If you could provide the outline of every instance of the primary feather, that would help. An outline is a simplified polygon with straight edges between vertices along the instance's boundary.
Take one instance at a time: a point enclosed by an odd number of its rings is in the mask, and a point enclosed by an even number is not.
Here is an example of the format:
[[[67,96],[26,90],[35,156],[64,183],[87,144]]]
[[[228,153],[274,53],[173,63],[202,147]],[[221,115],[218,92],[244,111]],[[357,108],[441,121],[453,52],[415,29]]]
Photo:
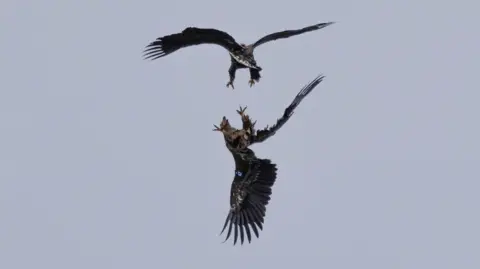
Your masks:
[[[234,231],[233,244],[235,245],[240,237],[240,243],[243,244],[246,237],[250,244],[252,237],[252,232],[258,239],[259,235],[259,230],[263,230],[263,225],[266,212],[266,207],[271,199],[272,187],[276,181],[277,173],[276,164],[272,164],[270,160],[257,158],[252,150],[247,148],[241,152],[235,151],[231,151],[235,161],[235,175],[231,186],[230,203],[230,209],[225,221],[221,234],[228,228],[226,237],[224,242],[228,240]]]
[[[328,22],[326,23],[321,23],[305,27],[300,29],[290,30],[286,30],[269,34],[261,38],[253,44],[251,45],[252,49],[252,50],[257,47],[268,42],[270,42],[279,39],[287,38],[305,33],[312,31],[318,30],[326,27],[334,23],[335,22]]]
[[[147,46],[144,52],[145,59],[150,59],[154,60],[172,53],[182,48],[196,45],[209,44],[219,45],[230,52],[237,51],[241,51],[243,48],[236,42],[234,38],[227,33],[216,29],[204,28],[188,27],[180,33],[173,34],[161,37],[158,38]]]
[[[316,86],[321,83],[326,76],[320,75],[313,80],[302,88],[291,103],[285,110],[283,116],[277,120],[275,124],[269,128],[268,126],[262,130],[257,130],[255,135],[252,136],[252,140],[251,144],[263,142],[267,139],[271,137],[288,121],[293,114],[295,109],[308,94],[313,91]]]

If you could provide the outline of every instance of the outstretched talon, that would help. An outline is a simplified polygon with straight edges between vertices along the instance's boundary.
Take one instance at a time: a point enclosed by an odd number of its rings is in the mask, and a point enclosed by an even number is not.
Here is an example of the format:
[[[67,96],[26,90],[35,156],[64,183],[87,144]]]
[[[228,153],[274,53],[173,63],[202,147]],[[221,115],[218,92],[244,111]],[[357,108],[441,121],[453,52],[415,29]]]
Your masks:
[[[250,118],[245,112],[247,108],[247,106],[243,107],[243,109],[241,105],[239,108],[240,109],[235,111],[241,116],[243,124],[243,129],[247,130],[248,129],[252,129],[254,126],[256,122],[256,121],[252,123],[252,122]]]
[[[233,81],[229,81],[226,85],[227,89],[230,85],[231,86],[233,90],[234,88]]]
[[[213,131],[217,131],[224,132],[227,126],[228,128],[229,124],[228,119],[224,116],[221,121],[220,126],[218,126],[214,124],[215,129],[214,127]]]
[[[238,111],[237,109],[236,111],[241,117],[243,122],[250,122],[250,118],[249,117],[245,112],[245,111],[247,108],[247,106],[246,106],[242,108],[242,106],[240,106]]]
[[[242,118],[245,114],[245,111],[247,107],[248,106],[246,106],[242,108],[242,106],[239,106],[239,110],[236,110],[238,114],[242,116]]]
[[[250,88],[251,87],[255,84],[255,80],[251,79],[249,81]]]

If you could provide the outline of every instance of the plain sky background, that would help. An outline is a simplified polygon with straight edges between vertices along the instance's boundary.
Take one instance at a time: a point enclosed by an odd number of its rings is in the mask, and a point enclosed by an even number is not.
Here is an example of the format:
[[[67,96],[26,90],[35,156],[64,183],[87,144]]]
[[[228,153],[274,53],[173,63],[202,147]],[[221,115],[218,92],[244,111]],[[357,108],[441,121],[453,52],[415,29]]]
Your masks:
[[[1,1],[0,84],[0,269],[246,268],[364,268],[369,269],[480,268],[480,174],[479,77],[480,63],[479,4],[474,1],[234,1],[59,1]],[[258,156],[271,159],[280,168],[262,234],[250,244],[235,247],[218,236],[227,213],[234,163],[220,134],[211,131],[224,115],[239,127],[238,105],[245,105],[259,127],[274,123],[301,87],[321,73],[327,77],[303,102],[289,122],[269,141],[252,147]],[[230,58],[223,48],[205,45],[182,50],[156,61],[143,61],[142,50],[157,37],[178,32],[189,26],[222,28],[241,42],[250,43],[267,34],[329,21],[338,22],[318,31],[266,44],[256,49],[256,59],[263,68],[261,82],[249,89],[247,70],[238,71],[234,91],[226,88]]]

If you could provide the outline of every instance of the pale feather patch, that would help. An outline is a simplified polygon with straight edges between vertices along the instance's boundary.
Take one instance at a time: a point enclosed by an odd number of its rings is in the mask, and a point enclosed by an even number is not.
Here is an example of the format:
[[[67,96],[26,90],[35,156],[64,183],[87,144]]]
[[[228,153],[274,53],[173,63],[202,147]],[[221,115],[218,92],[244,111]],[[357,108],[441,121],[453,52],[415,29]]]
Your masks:
[[[250,68],[255,69],[259,69],[256,65],[252,65],[243,55],[237,55],[230,52],[229,52],[232,57],[238,62]]]

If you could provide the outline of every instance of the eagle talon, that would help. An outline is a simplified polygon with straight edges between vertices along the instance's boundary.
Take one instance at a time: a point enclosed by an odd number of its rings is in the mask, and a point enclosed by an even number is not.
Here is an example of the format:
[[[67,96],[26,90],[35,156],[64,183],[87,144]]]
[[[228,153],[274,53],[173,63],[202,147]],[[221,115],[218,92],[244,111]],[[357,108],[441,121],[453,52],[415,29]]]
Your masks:
[[[228,119],[224,116],[221,121],[220,126],[218,126],[214,124],[214,128],[213,131],[218,131],[223,132],[227,129],[228,129],[229,124]]]
[[[227,89],[230,85],[231,86],[233,90],[234,88],[233,81],[231,81],[227,83],[226,85]]]
[[[253,133],[253,129],[256,122],[252,122],[251,118],[245,112],[247,108],[247,106],[244,107],[240,106],[238,111],[237,109],[236,111],[241,117],[243,124],[243,129],[251,133],[252,131]]]
[[[243,122],[251,123],[250,122],[250,118],[245,112],[247,108],[247,106],[246,106],[242,108],[242,106],[240,106],[238,111],[237,109],[236,111],[241,117]]]
[[[249,81],[250,88],[251,87],[255,84],[255,80],[251,79]]]
[[[246,108],[248,107],[246,106],[242,108],[242,105],[241,107],[240,105],[239,110],[236,110],[238,114],[239,114],[243,117],[245,113]]]

